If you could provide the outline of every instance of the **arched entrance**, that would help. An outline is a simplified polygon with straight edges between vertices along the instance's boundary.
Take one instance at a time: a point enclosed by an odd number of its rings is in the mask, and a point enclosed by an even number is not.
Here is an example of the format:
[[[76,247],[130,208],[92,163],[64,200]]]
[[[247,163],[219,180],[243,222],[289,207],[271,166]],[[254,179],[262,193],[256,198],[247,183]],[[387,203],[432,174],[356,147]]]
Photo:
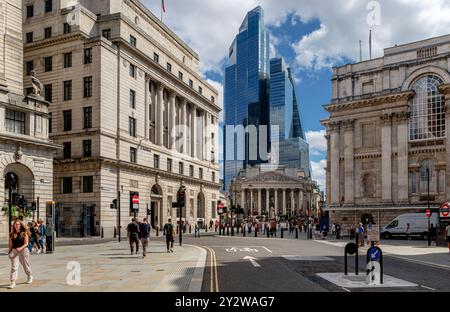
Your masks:
[[[155,184],[151,189],[151,195],[150,218],[150,223],[153,229],[154,228],[158,227],[162,230],[164,220],[163,219],[163,194],[161,186],[157,184]]]
[[[205,224],[206,224],[206,219],[205,198],[203,192],[200,192],[197,197],[197,222],[202,229]]]
[[[13,194],[17,193],[24,196],[25,200],[30,204],[35,200],[34,191],[34,176],[31,170],[26,166],[19,163],[14,163],[9,165],[3,170],[4,186],[4,200],[6,205],[9,200],[9,189],[11,188]]]

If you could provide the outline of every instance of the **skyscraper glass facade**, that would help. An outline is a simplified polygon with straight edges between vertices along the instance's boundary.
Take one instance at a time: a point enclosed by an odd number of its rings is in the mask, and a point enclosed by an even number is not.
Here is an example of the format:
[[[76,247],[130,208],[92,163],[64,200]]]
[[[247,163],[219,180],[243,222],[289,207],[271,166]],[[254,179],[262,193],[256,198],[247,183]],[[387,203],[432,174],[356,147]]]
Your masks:
[[[246,127],[250,125],[265,125],[269,124],[268,107],[268,89],[269,49],[269,36],[265,29],[264,22],[264,10],[258,6],[247,14],[229,51],[229,66],[225,69],[224,98],[224,118],[225,126],[241,126]],[[258,150],[258,139],[245,134],[244,139],[238,138],[238,134],[233,134],[234,137],[228,137],[225,129],[224,134],[224,189],[228,190],[232,180],[242,168],[260,163],[261,159],[253,157],[250,152],[255,145]],[[238,152],[241,148],[244,152],[243,158]],[[259,133],[255,134],[259,137]]]

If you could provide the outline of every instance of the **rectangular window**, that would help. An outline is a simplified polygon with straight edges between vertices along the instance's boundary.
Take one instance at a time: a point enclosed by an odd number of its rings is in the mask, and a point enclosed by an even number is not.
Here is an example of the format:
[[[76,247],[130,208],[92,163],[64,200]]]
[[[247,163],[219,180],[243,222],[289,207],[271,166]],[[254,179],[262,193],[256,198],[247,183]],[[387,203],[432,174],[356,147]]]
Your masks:
[[[154,167],[155,169],[159,169],[160,167],[160,159],[159,155],[154,155]]]
[[[63,33],[66,34],[71,33],[71,25],[68,23],[64,23],[63,26]]]
[[[202,94],[202,87],[199,86],[198,89],[199,94]]]
[[[136,148],[130,147],[130,162],[132,163],[136,163],[137,161],[137,150]]]
[[[44,61],[45,72],[49,72],[52,71],[52,57],[46,57],[45,56]]]
[[[131,108],[135,109],[136,101],[136,92],[134,90],[130,90],[129,100],[130,106]]]
[[[194,177],[194,167],[195,166],[191,165],[189,167],[189,175],[190,177]]]
[[[137,43],[137,40],[134,36],[130,35],[130,44],[134,47],[136,47]]]
[[[103,37],[109,40],[111,39],[111,29],[104,29],[103,32]]]
[[[63,194],[71,194],[72,192],[72,183],[73,185],[72,177],[64,177],[63,180]]]
[[[5,120],[6,131],[19,134],[25,134],[25,123],[26,115],[25,113],[12,110],[6,109]]]
[[[34,16],[34,6],[32,5],[28,5],[27,8],[27,18],[30,18]]]
[[[129,117],[129,135],[133,137],[136,137],[136,119],[131,117]]]
[[[72,111],[70,110],[65,110],[67,111],[63,111],[63,120],[64,126],[63,124],[64,130],[65,131],[71,131],[72,129]]]
[[[87,158],[88,157],[92,157],[92,140],[84,140],[83,143],[83,157]]]
[[[167,170],[168,172],[172,172],[172,159],[168,158],[167,161]]]
[[[203,168],[199,168],[199,179],[203,179]]]
[[[182,175],[184,174],[184,164],[181,162],[179,162],[179,174]]]
[[[35,70],[34,69],[34,62],[32,59],[31,61],[27,61],[26,64],[26,72],[27,76],[30,76],[31,75],[31,71]]]
[[[92,50],[92,48],[86,48],[88,49],[84,49],[84,64],[91,64],[93,59]]]
[[[179,79],[182,81],[183,79],[183,74],[184,73],[180,72],[178,74]]]
[[[92,76],[88,77],[85,77],[84,80],[84,97],[92,97]]]
[[[49,126],[49,133],[52,133],[52,113],[49,113],[49,122],[48,120]]]
[[[33,32],[30,32],[26,33],[26,43],[32,43],[33,41]]]
[[[71,142],[64,142],[63,145],[64,149],[63,150],[63,155],[64,159],[70,159],[71,157]]]
[[[45,97],[45,101],[46,101],[51,103],[52,101],[52,84],[48,84],[44,86]]]
[[[93,191],[93,176],[83,176],[83,193],[92,193]]]
[[[86,107],[84,108],[83,109],[84,117],[83,128],[86,129],[92,128],[92,107]]]
[[[169,63],[168,62],[166,67],[167,71],[171,72],[172,70],[172,65]]]
[[[72,52],[68,52],[70,53],[64,53],[64,68],[68,68],[72,67]]]
[[[213,96],[211,96],[211,102],[214,103],[215,103],[215,97]]]
[[[190,78],[189,80],[189,85],[192,89],[193,87],[193,82]]]
[[[48,27],[44,29],[44,38],[47,39],[52,37],[52,27]]]
[[[70,81],[64,81],[64,101],[67,101],[72,100],[72,80],[68,80]]]
[[[130,64],[129,71],[129,75],[134,78],[136,77],[136,66],[135,66],[132,64]]]
[[[51,0],[45,0],[45,11],[46,13],[51,12],[52,12],[53,8],[53,1]]]
[[[154,62],[159,63],[159,55],[156,53],[154,53],[153,58]]]

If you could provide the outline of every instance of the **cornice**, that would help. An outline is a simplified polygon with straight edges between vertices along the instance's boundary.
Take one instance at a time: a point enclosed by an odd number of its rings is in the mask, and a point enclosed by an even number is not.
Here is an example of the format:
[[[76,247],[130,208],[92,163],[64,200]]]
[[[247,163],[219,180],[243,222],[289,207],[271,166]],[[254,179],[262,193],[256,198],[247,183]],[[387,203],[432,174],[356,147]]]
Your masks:
[[[355,101],[351,101],[340,103],[325,105],[324,107],[327,112],[331,113],[345,110],[358,108],[376,105],[395,102],[402,101],[407,101],[414,95],[414,91],[407,91],[405,92],[383,95],[365,99]]]

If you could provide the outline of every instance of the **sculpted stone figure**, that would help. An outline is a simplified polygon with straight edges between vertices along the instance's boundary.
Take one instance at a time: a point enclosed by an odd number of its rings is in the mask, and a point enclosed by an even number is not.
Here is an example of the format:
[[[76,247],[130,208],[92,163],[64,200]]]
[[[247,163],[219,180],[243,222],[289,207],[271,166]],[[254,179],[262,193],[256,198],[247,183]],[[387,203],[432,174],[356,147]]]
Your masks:
[[[38,96],[42,96],[41,93],[43,89],[43,85],[41,81],[37,78],[36,77],[35,71],[31,71],[31,78],[33,90],[33,94]]]

